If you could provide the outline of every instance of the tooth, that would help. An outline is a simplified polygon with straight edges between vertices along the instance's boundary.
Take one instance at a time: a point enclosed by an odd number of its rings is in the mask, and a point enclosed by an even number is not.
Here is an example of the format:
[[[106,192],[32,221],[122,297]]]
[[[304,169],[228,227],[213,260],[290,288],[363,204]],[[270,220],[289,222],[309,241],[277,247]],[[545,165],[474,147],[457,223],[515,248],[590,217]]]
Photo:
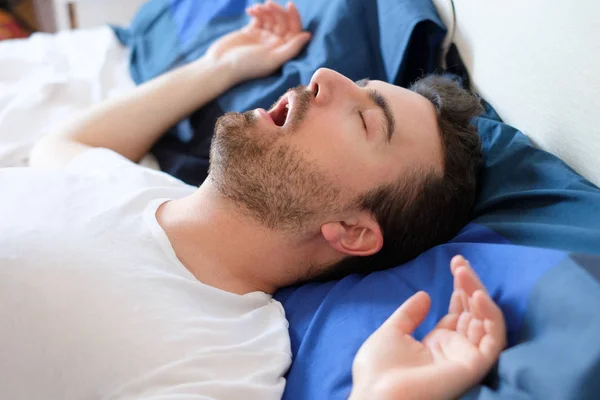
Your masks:
[[[289,104],[286,104],[285,107],[287,109],[289,109]]]

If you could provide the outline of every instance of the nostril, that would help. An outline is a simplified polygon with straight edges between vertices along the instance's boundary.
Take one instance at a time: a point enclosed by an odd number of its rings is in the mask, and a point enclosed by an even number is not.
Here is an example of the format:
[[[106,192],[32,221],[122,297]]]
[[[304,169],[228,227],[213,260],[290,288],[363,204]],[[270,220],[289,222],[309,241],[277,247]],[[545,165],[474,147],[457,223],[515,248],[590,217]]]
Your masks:
[[[314,85],[314,96],[316,97],[318,94],[319,90],[319,86],[316,82]]]

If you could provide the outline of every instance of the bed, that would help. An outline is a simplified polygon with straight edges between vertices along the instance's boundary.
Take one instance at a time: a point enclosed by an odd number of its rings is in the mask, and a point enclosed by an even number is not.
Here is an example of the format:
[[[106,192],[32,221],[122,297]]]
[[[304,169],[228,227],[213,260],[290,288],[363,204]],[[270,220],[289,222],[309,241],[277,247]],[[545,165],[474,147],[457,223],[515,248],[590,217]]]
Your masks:
[[[37,33],[26,39],[13,40],[0,42],[0,167],[18,166],[26,165],[29,151],[34,143],[70,116],[83,110],[95,103],[133,88],[134,84],[128,73],[128,50],[120,46],[109,26],[94,29],[77,31],[66,31],[56,34]]]
[[[307,81],[316,67],[329,66],[355,79],[368,76],[406,85],[423,74],[445,68],[487,100],[486,114],[475,121],[482,137],[486,161],[473,220],[453,239],[396,268],[367,275],[352,275],[340,280],[288,288],[275,294],[287,310],[294,361],[288,373],[284,399],[346,399],[351,386],[350,365],[359,346],[402,301],[419,289],[432,294],[432,313],[414,335],[420,339],[446,311],[452,287],[447,262],[458,252],[468,257],[507,317],[509,346],[488,378],[463,396],[469,399],[596,399],[600,394],[600,311],[600,130],[594,116],[600,105],[600,69],[598,7],[592,0],[581,0],[577,5],[555,1],[502,2],[467,0],[404,1],[333,0],[325,2],[296,1],[313,39],[309,48],[272,77],[241,85],[180,123],[152,151],[161,168],[190,183],[200,183],[204,176],[196,172],[207,166],[207,133],[220,112],[266,106],[288,88]],[[29,146],[69,115],[201,55],[214,38],[243,24],[245,1],[227,0],[208,2],[153,0],[147,3],[128,28],[105,28],[36,36],[27,40],[0,44],[0,167],[24,164]]]

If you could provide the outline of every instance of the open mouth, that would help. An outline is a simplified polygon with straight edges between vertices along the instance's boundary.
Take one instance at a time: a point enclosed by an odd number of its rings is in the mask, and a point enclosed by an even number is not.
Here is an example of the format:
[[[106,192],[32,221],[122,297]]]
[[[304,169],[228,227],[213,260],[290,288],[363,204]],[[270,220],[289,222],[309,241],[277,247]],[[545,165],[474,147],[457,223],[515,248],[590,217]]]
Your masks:
[[[319,86],[314,82],[309,89],[304,91],[300,91],[293,89],[284,94],[274,106],[266,113],[277,127],[283,127],[294,118],[298,119],[298,120],[302,118],[301,114],[304,106],[308,107],[311,100],[317,96],[319,92]]]
[[[291,101],[292,97],[291,94],[286,94],[288,95],[283,96],[280,100],[272,109],[268,111],[268,114],[276,125],[280,127],[284,126],[291,115]]]

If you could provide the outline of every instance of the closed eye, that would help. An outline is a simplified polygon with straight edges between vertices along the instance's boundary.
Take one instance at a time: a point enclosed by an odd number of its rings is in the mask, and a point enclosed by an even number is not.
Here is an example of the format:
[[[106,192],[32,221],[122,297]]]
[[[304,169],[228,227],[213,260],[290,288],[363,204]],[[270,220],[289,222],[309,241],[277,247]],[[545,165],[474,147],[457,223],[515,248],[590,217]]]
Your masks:
[[[367,128],[363,113],[362,112],[361,110],[358,110],[358,113],[361,119],[363,126],[365,132],[367,132]]]

